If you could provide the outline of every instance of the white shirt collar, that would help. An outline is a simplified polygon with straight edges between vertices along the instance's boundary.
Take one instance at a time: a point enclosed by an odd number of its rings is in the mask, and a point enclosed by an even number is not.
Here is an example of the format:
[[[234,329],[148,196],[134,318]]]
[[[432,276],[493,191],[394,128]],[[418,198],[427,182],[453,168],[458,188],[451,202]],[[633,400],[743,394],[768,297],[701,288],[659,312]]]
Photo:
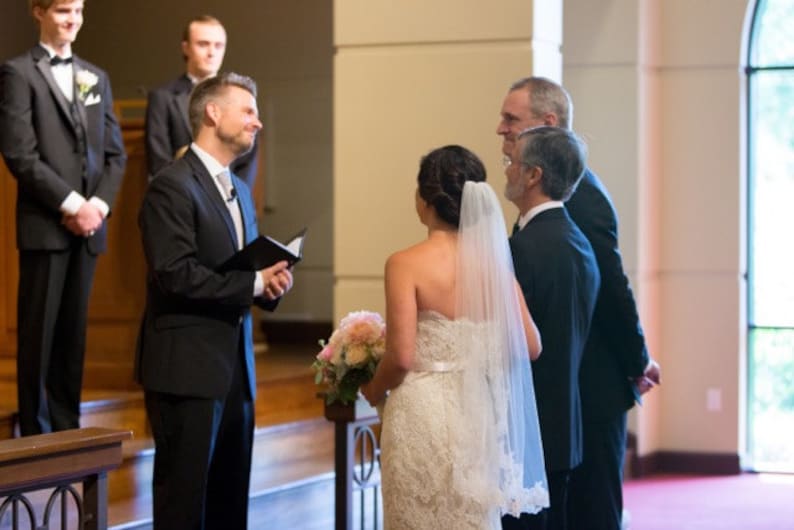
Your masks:
[[[563,207],[564,203],[561,201],[547,201],[532,208],[523,215],[520,216],[518,220],[519,230],[524,228],[529,222],[533,218],[542,212],[550,209]]]
[[[220,173],[224,171],[229,171],[228,166],[224,166],[211,155],[201,148],[194,142],[189,146],[198,157],[209,173],[214,178]]]
[[[190,148],[196,155],[212,177],[218,191],[221,196],[224,200],[228,200],[228,191],[218,178],[219,174],[225,171],[230,175],[232,175],[228,166],[224,166],[211,155],[201,148],[195,143],[195,142],[191,142]]]
[[[39,42],[39,44],[48,54],[51,59],[57,55],[58,55],[53,47],[50,46],[42,42]],[[62,58],[66,59],[72,57],[71,49],[69,49],[66,55],[62,57]]]
[[[191,82],[194,87],[201,82],[212,77],[215,77],[216,74],[208,76],[203,78],[199,78],[191,74],[186,72],[187,77]]]

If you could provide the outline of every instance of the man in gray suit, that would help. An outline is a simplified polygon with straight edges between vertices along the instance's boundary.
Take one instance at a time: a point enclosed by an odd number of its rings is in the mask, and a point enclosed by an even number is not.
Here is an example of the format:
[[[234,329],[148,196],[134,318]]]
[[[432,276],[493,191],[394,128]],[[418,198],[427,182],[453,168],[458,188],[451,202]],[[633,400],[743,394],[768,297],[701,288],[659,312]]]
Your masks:
[[[227,39],[226,31],[218,19],[209,15],[201,15],[191,19],[184,29],[181,45],[181,50],[185,63],[185,72],[177,78],[149,91],[147,101],[145,135],[147,167],[150,179],[171,162],[193,139],[188,117],[188,101],[194,86],[202,80],[215,76],[221,68],[225,55]],[[246,183],[252,192],[257,174],[257,147],[255,143],[253,148],[232,163],[232,171]]]
[[[258,235],[254,206],[246,186],[228,168],[236,158],[250,150],[262,123],[258,120],[255,83],[246,77],[230,73],[212,77],[197,85],[190,99],[190,119],[195,139],[183,157],[161,171],[149,185],[138,217],[148,269],[146,308],[139,338],[137,357],[137,377],[144,387],[146,407],[155,442],[153,489],[155,530],[191,528],[246,530],[246,523],[254,421],[253,406],[256,391],[250,306],[255,303],[272,310],[293,282],[285,261],[259,271],[233,270],[221,273],[218,267]]]
[[[121,183],[126,160],[120,128],[114,115],[110,83],[105,71],[73,55],[71,47],[83,22],[83,0],[30,0],[32,14],[39,25],[41,42],[29,51],[4,63],[0,72],[0,150],[18,185],[16,216],[19,257],[19,285],[17,375],[20,432],[23,436],[79,427],[80,393],[82,380],[88,301],[98,254],[106,251],[106,220]]]

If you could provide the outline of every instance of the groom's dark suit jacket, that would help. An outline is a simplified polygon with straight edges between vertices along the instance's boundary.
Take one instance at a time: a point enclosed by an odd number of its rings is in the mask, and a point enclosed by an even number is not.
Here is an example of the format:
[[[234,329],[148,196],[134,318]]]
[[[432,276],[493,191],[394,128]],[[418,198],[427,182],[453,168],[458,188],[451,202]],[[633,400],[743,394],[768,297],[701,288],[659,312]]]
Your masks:
[[[145,392],[148,413],[157,419],[151,423],[156,443],[154,494],[154,515],[156,524],[171,527],[173,521],[216,516],[219,491],[229,494],[236,508],[228,508],[224,524],[229,528],[245,528],[246,510],[240,501],[248,492],[254,421],[253,411],[256,389],[250,306],[256,301],[253,295],[255,276],[254,271],[232,271],[221,274],[214,271],[237,251],[238,245],[234,223],[228,209],[206,167],[191,149],[180,159],[163,169],[149,185],[138,216],[148,268],[147,301],[137,347],[136,375]],[[253,202],[246,185],[232,175],[243,223],[245,243],[257,238],[258,232]],[[191,442],[181,446],[180,433],[191,425],[204,426],[217,421],[216,429],[197,429]],[[178,482],[203,486],[173,492],[172,488]],[[169,450],[171,442],[178,445],[178,450]],[[273,308],[275,303],[262,303],[265,308]],[[200,404],[211,402],[211,410]],[[203,514],[190,514],[199,508]]]
[[[525,227],[510,238],[516,275],[530,310],[540,332],[543,348],[540,358],[532,364],[533,375],[546,467],[548,471],[570,470],[582,461],[581,410],[578,381],[580,361],[588,334],[599,285],[599,274],[592,248],[584,235],[570,218],[564,208],[560,207],[544,211],[535,216]]]
[[[251,396],[255,396],[255,378],[250,307],[253,302],[254,271],[240,271],[218,274],[214,270],[237,251],[236,238],[233,221],[212,177],[191,149],[184,156],[163,170],[150,184],[140,211],[139,220],[148,267],[147,286],[147,302],[137,350],[137,377],[146,390],[178,395],[219,399],[226,395],[231,381],[234,363],[243,357]],[[249,191],[236,176],[233,178],[244,223],[246,244],[259,236],[253,203]]]
[[[81,100],[75,87],[75,116],[51,72],[48,53],[41,47],[36,46],[28,52],[5,63],[0,72],[0,148],[6,163],[18,183],[17,209],[16,214],[17,245],[20,250],[65,250],[75,237],[61,223],[62,214],[58,209],[72,190],[88,198],[95,195],[112,206],[122,180],[126,158],[120,128],[113,113],[111,89],[106,73],[97,67],[75,56],[73,64],[75,75],[82,69],[98,76],[98,81]],[[95,254],[106,249],[106,223],[102,227],[87,241],[88,249]],[[85,149],[81,151],[76,118],[86,134]]]
[[[147,166],[150,177],[154,177],[157,173],[174,160],[175,154],[179,149],[189,144],[193,139],[188,116],[188,103],[193,86],[190,78],[185,74],[176,79],[148,92],[145,128],[145,135]],[[231,171],[247,183],[249,190],[253,190],[257,173],[257,142],[252,149],[231,164]]]

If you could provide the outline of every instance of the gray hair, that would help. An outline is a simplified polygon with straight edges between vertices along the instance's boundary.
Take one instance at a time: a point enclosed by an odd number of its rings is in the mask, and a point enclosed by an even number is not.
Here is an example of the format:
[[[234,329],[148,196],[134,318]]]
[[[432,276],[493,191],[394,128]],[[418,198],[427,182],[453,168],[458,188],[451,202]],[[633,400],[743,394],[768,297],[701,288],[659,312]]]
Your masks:
[[[257,90],[256,83],[249,77],[232,72],[226,72],[207,79],[198,84],[194,89],[191,95],[189,105],[189,119],[191,126],[193,137],[197,137],[202,123],[207,104],[223,96],[228,88],[234,86],[241,88],[249,92],[256,98],[257,94]]]
[[[525,90],[529,93],[530,103],[530,110],[533,116],[540,119],[545,115],[551,113],[557,116],[558,126],[567,129],[572,129],[573,113],[573,104],[569,93],[559,84],[549,79],[542,77],[533,76],[520,79],[512,84],[509,91]]]
[[[519,141],[524,141],[521,151],[520,163],[529,168],[538,167],[542,170],[541,187],[544,194],[553,200],[564,201],[571,196],[585,170],[586,158],[586,148],[582,140],[570,130],[557,127],[544,126],[529,129],[519,134]]]

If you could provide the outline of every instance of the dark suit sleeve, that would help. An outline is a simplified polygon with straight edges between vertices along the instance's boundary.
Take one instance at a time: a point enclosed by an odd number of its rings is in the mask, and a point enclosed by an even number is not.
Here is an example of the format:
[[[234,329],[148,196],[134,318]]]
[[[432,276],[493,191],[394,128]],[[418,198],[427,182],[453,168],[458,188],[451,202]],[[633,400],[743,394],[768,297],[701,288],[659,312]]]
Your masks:
[[[171,144],[168,128],[168,106],[170,95],[165,89],[156,89],[149,92],[147,98],[147,105],[145,121],[145,137],[147,168],[150,178],[157,174],[160,170],[173,160],[177,147]]]
[[[152,279],[162,297],[183,307],[187,304],[196,311],[234,310],[241,311],[247,309],[253,302],[254,271],[232,271],[222,274],[215,272],[214,267],[227,259],[233,251],[230,247],[228,255],[223,255],[218,251],[228,239],[227,230],[205,199],[197,198],[197,193],[186,184],[187,176],[168,173],[152,181],[147,190],[139,215],[139,220],[144,250]],[[215,263],[209,263],[206,257],[210,253]],[[199,259],[199,255],[206,256],[203,260]]]
[[[12,174],[18,181],[19,192],[34,198],[38,202],[53,211],[58,211],[60,206],[72,189],[55,171],[52,167],[42,160],[38,151],[37,133],[33,126],[32,89],[26,77],[13,64],[5,63],[0,71],[0,150]]]
[[[120,188],[126,164],[126,155],[121,130],[113,109],[113,101],[112,92],[109,80],[105,74],[104,78],[102,99],[104,106],[104,168],[94,195],[102,199],[111,207]]]
[[[618,244],[617,216],[613,206],[603,191],[596,186],[584,180],[566,205],[571,216],[590,242],[595,254],[601,276],[601,284],[597,304],[602,307],[595,311],[595,318],[600,319],[593,323],[605,330],[611,347],[617,354],[625,374],[629,377],[641,376],[648,363],[649,359],[633,293],[624,270]]]

